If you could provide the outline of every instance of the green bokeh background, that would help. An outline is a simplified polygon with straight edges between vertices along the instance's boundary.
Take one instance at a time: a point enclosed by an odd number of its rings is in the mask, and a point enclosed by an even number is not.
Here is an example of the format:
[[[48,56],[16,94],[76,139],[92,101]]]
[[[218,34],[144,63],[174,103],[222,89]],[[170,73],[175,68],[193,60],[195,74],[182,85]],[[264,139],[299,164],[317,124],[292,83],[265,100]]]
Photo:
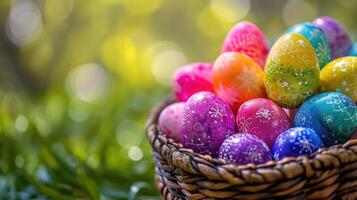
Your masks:
[[[201,61],[213,62],[219,53],[225,35],[234,24],[242,20],[249,20],[257,24],[265,33],[272,43],[290,26],[298,22],[309,21],[321,15],[328,15],[336,18],[345,26],[353,40],[357,40],[357,1],[351,0],[337,1],[328,0],[312,1],[290,0],[265,1],[257,0],[197,0],[189,1],[154,0],[0,0],[0,199],[160,199],[153,183],[154,167],[149,145],[145,135],[145,123],[150,109],[170,92],[170,77],[176,68],[186,63]]]

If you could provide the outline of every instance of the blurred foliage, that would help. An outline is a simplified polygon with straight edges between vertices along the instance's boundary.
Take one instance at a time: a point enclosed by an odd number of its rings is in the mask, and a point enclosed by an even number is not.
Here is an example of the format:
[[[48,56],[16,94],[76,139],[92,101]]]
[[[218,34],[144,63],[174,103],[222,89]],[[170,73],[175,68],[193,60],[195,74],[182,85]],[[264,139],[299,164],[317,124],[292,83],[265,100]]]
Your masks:
[[[357,1],[351,0],[341,1],[323,0],[319,1],[283,0],[272,1],[244,0],[178,1],[166,0],[0,0],[0,199],[159,199],[158,195],[153,183],[154,169],[150,148],[145,136],[145,122],[151,108],[169,93],[169,83],[172,72],[178,67],[188,62],[203,61],[212,62],[219,53],[221,43],[230,27],[240,20],[249,20],[255,22],[267,35],[273,41],[293,23],[310,20],[321,15],[329,15],[341,21],[350,33],[353,39],[357,39],[356,12]]]

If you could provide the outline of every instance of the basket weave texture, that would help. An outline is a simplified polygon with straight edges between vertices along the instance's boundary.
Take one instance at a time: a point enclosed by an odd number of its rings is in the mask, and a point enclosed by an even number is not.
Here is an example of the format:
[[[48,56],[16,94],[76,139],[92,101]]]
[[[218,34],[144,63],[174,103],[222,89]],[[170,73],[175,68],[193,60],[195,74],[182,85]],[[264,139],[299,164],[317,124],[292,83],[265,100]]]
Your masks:
[[[181,144],[177,144],[173,140],[166,137],[158,131],[157,121],[160,113],[166,106],[174,102],[171,98],[163,100],[151,113],[147,125],[147,135],[151,144],[156,168],[156,185],[161,194],[164,199],[273,199],[321,199],[325,200],[332,199],[357,199],[357,140],[351,140],[343,145],[338,145],[322,149],[308,156],[300,156],[296,158],[287,158],[278,162],[272,161],[259,165],[250,164],[241,166],[237,165],[228,164],[224,161],[196,153],[189,149],[185,149]]]

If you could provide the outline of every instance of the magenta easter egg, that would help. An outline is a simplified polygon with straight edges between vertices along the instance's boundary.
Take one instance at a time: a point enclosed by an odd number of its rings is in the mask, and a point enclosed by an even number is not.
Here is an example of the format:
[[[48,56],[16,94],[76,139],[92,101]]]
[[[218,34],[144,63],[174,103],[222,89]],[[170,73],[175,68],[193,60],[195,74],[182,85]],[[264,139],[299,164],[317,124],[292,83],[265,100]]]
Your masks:
[[[180,102],[169,105],[165,108],[160,114],[158,121],[159,125],[159,130],[163,133],[177,142],[182,143],[182,138],[180,134],[180,124],[181,116],[183,112],[185,103],[181,102]]]
[[[237,133],[239,134],[234,134],[227,138],[223,143],[220,149],[219,154],[219,158],[225,160],[229,163],[232,163],[240,165],[251,164],[261,164],[266,162],[272,160],[271,153],[268,146],[260,139],[256,136],[251,134],[243,133]]]
[[[287,115],[291,124],[293,124],[294,119],[297,111],[299,110],[297,109],[293,109],[283,108],[283,109]]]
[[[184,109],[181,120],[181,134],[183,138],[183,143],[186,148],[189,148],[198,153],[211,155],[213,157],[217,157],[220,146],[226,138],[235,132],[235,119],[232,111],[228,104],[225,103],[221,98],[210,92],[198,92],[190,97],[186,103]]]
[[[261,30],[254,24],[250,22],[245,21],[237,24],[232,28],[226,37],[222,48],[222,52],[239,52],[244,54],[250,57],[259,64],[263,70],[265,63],[269,50],[269,46],[266,38]]]
[[[173,76],[172,83],[173,91],[178,100],[183,101],[187,101],[187,99],[197,92],[204,91],[209,91],[213,92],[212,80],[211,79],[212,69],[212,65],[208,63],[193,63],[184,66],[176,70]]]
[[[238,111],[236,120],[239,133],[240,132],[245,133],[249,133],[255,135],[261,139],[270,147],[271,147],[278,135],[291,127],[288,117],[282,108],[270,100],[262,98],[258,98],[249,100],[242,104]]]

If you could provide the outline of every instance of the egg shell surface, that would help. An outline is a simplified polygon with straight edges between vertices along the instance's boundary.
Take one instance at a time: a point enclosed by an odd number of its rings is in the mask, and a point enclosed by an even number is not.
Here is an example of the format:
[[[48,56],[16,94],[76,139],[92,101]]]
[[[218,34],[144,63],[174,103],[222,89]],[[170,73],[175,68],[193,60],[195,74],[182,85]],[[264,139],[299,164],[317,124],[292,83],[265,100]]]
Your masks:
[[[329,63],[325,68],[321,70],[320,75],[320,90],[324,92],[325,91],[337,91],[342,93],[352,98],[357,103],[357,57],[348,56],[350,57],[345,57],[339,58]]]
[[[266,38],[261,30],[254,24],[248,21],[244,21],[237,24],[232,28],[226,37],[222,48],[222,52],[239,52],[244,54],[250,57],[262,67],[260,68],[264,68],[265,61],[269,51],[269,46]]]
[[[249,100],[242,104],[237,113],[236,122],[237,122],[238,132],[243,133],[249,133],[255,135],[261,139],[270,147],[271,147],[278,135],[291,127],[288,117],[282,108],[270,100],[262,98],[258,98]]]
[[[212,76],[213,85],[216,93],[219,96],[232,107],[235,113],[241,104],[246,101],[250,99],[266,96],[263,79],[264,77],[264,71],[260,68],[258,64],[249,57],[241,53],[232,52],[228,52],[220,55],[215,62],[213,69]]]
[[[265,80],[264,78],[265,89],[269,98],[282,107],[289,108],[296,108],[302,104],[304,100],[311,96],[316,92],[319,82],[319,75],[320,71],[316,56],[313,48],[307,39],[300,34],[296,33],[288,33],[279,38],[270,51],[265,68]]]
[[[294,122],[294,127],[306,127],[311,129],[315,131],[317,135],[321,138],[325,146],[329,146],[337,144],[342,144],[352,137],[357,126],[357,107],[351,98],[347,96],[337,92],[325,92],[314,96],[310,98],[301,106],[296,114]]]
[[[202,91],[209,91],[213,92],[212,79],[211,80],[212,70],[212,65],[208,63],[192,63],[179,68],[175,72],[172,79],[172,88],[175,95],[178,100],[183,101],[187,101],[187,99],[197,92]]]
[[[267,145],[260,139],[257,136],[245,133],[237,133],[239,134],[234,134],[227,138],[223,143],[220,149],[219,154],[219,158],[235,164],[241,165],[250,164],[261,164],[266,162],[272,160],[270,151]]]
[[[231,109],[221,98],[210,92],[198,92],[190,97],[186,103],[184,109],[181,120],[181,134],[183,138],[185,147],[192,149],[195,153],[207,154],[217,158],[220,146],[227,137],[234,133],[236,129],[235,122],[235,118]]]

